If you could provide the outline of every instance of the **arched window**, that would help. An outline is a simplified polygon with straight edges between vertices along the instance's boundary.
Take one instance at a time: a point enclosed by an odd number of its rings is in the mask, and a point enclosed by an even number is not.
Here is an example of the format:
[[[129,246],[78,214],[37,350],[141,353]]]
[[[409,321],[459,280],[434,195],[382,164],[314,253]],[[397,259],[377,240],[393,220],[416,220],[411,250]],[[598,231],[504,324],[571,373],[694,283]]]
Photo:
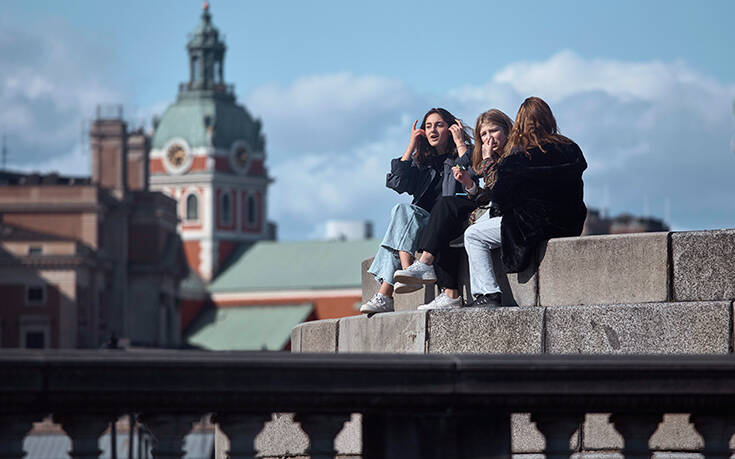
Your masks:
[[[230,224],[232,219],[231,198],[229,192],[225,192],[222,196],[221,203],[221,219],[223,224]]]
[[[257,212],[256,201],[253,196],[249,196],[247,200],[247,220],[249,225],[251,226],[255,225],[257,217]]]
[[[186,220],[193,220],[195,221],[199,219],[198,212],[198,199],[195,194],[191,194],[187,197],[186,204]]]

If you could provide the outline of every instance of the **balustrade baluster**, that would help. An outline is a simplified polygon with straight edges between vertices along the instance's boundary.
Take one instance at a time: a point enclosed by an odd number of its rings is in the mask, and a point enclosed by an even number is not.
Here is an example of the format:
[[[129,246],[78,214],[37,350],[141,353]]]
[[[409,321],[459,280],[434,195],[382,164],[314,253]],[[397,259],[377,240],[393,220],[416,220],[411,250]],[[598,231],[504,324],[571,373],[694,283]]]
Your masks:
[[[24,457],[23,443],[25,435],[31,430],[33,422],[40,420],[43,416],[4,415],[0,420],[0,458],[5,459],[20,459]]]
[[[337,453],[334,444],[335,437],[342,429],[346,421],[350,419],[350,414],[297,414],[295,419],[310,439],[310,445],[306,453],[313,459],[334,459]]]
[[[623,438],[624,446],[621,452],[626,459],[649,459],[652,455],[649,446],[650,438],[657,429],[663,418],[663,414],[634,414],[623,413],[611,415],[610,420]]]
[[[70,438],[72,444],[72,448],[69,454],[72,459],[97,459],[102,452],[99,447],[99,438],[110,423],[117,418],[113,415],[69,414],[53,415],[54,422],[59,423]]]
[[[735,423],[725,415],[699,414],[693,414],[690,418],[692,423],[703,438],[704,442],[703,454],[706,459],[713,459],[730,458],[732,452],[729,445],[731,438],[735,432]]]
[[[572,413],[541,413],[539,414],[532,414],[531,419],[536,425],[539,431],[544,435],[546,446],[544,452],[546,459],[556,459],[567,458],[578,448],[570,449],[570,443],[572,435],[581,427],[584,420],[584,414]]]
[[[144,415],[139,418],[152,434],[154,438],[152,453],[153,459],[164,458],[181,458],[185,453],[183,449],[185,436],[192,430],[193,423],[199,421],[201,416],[190,414],[178,414],[176,415]]]
[[[255,446],[255,438],[262,430],[266,422],[271,420],[271,413],[261,413],[259,414],[219,414],[214,416],[213,420],[228,437],[230,446],[226,456],[230,459],[248,459],[255,458],[257,453]]]

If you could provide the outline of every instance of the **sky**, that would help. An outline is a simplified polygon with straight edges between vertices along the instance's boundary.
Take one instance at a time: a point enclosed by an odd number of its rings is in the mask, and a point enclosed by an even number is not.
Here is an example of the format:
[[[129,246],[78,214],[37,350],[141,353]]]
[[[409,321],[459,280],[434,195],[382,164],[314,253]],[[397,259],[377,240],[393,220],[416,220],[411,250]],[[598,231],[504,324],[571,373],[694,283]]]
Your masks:
[[[239,102],[264,123],[269,173],[275,179],[269,191],[268,215],[277,225],[280,240],[323,238],[326,220],[371,220],[378,238],[383,233],[392,205],[411,200],[384,187],[390,160],[405,151],[411,124],[432,107],[443,106],[472,126],[480,112],[495,107],[514,117],[522,100],[534,94],[550,103],[562,132],[580,145],[590,165],[584,175],[586,204],[613,214],[627,213],[663,218],[675,231],[735,227],[735,118],[732,111],[735,98],[735,1],[532,1],[398,2],[210,0],[213,22],[226,40],[225,79],[234,85]],[[7,135],[8,169],[89,175],[90,164],[85,131],[97,104],[123,104],[125,116],[132,125],[146,125],[175,100],[178,83],[188,79],[187,36],[200,21],[201,0],[114,1],[86,0],[0,0],[0,130]]]

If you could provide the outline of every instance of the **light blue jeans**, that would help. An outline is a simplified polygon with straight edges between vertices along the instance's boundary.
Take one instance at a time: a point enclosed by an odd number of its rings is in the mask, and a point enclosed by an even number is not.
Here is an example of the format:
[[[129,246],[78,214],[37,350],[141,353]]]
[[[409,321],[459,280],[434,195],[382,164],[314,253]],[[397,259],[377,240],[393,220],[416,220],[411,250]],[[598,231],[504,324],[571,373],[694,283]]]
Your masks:
[[[471,292],[475,296],[482,294],[489,294],[501,291],[494,274],[491,250],[501,246],[501,217],[489,218],[489,212],[483,215],[472,225],[465,230],[464,237],[464,246],[468,256]]]
[[[401,203],[393,207],[389,224],[384,237],[368,272],[373,275],[378,283],[386,282],[392,285],[394,284],[393,276],[396,270],[401,269],[401,265],[398,251],[404,251],[413,255],[418,248],[422,232],[429,220],[430,213],[418,206],[406,203]]]

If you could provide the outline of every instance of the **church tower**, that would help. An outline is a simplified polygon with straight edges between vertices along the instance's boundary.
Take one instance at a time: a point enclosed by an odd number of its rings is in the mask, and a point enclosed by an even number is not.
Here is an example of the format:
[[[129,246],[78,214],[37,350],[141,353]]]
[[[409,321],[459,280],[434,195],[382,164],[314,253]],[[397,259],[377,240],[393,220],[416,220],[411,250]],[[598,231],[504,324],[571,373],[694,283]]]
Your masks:
[[[155,120],[150,157],[150,190],[165,192],[178,201],[179,228],[189,265],[206,281],[211,280],[236,248],[253,241],[273,238],[273,225],[268,223],[266,211],[267,188],[270,181],[265,166],[265,141],[262,133],[260,120],[253,119],[246,108],[236,103],[234,87],[224,81],[224,60],[226,47],[213,23],[209,7],[205,2],[200,23],[193,32],[187,46],[189,61],[189,80],[180,84],[176,102],[169,106],[159,120]]]

